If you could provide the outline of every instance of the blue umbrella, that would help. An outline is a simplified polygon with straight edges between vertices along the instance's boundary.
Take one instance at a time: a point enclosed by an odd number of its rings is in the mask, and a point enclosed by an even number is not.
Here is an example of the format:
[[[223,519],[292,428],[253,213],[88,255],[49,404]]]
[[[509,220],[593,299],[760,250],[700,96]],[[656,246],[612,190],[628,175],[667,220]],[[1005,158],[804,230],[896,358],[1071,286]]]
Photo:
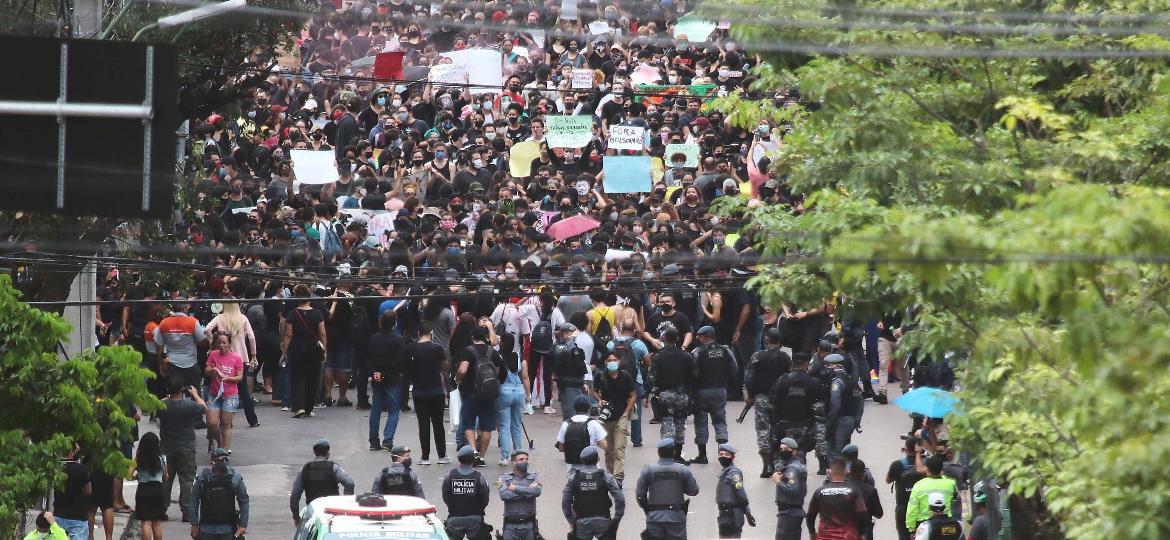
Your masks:
[[[905,394],[896,399],[894,403],[907,412],[917,413],[929,418],[942,418],[954,410],[958,398],[951,392],[937,388],[927,387],[922,387]]]

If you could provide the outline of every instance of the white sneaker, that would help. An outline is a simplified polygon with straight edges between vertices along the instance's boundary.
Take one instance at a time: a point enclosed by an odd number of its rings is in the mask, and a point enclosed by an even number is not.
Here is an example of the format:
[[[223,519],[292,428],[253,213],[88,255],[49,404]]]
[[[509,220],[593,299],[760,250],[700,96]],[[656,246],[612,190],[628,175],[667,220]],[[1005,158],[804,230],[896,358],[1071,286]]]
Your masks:
[[[504,467],[510,466],[511,464],[507,459],[501,458],[498,463],[499,466]]]
[[[286,412],[290,412],[291,410],[289,406],[283,406],[281,409],[281,411]]]
[[[556,410],[550,405],[544,407],[544,413],[549,415],[556,414]]]
[[[446,457],[440,457],[442,458],[438,458],[437,463],[441,465],[449,464],[451,462],[450,458]]]
[[[431,461],[428,459],[423,459],[418,462],[419,465],[431,465]]]
[[[529,415],[533,415],[534,413],[534,407],[530,404],[526,404],[524,414]]]

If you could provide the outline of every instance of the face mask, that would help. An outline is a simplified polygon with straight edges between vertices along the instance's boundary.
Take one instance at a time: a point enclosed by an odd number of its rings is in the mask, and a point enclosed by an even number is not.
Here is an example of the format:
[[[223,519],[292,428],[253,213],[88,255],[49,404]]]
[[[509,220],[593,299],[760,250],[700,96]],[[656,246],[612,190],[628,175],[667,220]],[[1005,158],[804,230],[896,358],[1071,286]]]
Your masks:
[[[484,136],[487,140],[492,141],[496,139],[497,134],[493,132],[489,133],[485,133]]]
[[[405,122],[409,117],[409,113],[403,112],[398,114],[398,117],[400,121]]]
[[[637,226],[633,227],[632,232],[637,235],[641,234],[643,230],[641,226]]]
[[[475,159],[477,160],[473,160],[472,165],[476,168],[481,168],[484,166],[484,162],[480,159]]]
[[[412,458],[406,458],[401,461],[401,462],[405,469],[410,469],[412,464],[413,463]]]
[[[585,183],[579,183],[574,187],[579,195],[584,195],[588,194],[589,186]]]
[[[435,153],[435,158],[438,159],[445,159],[446,157],[446,152],[442,151],[439,151]]]
[[[780,457],[785,461],[791,460],[795,452],[791,450],[783,450],[779,452]]]
[[[671,84],[677,84],[678,80],[678,76],[668,76],[668,82]]]
[[[618,362],[607,362],[606,364],[606,368],[609,372],[614,373],[612,372],[617,372],[620,366]]]
[[[674,308],[674,306],[670,304],[662,304],[661,307],[662,312],[667,314],[672,312]]]
[[[393,107],[397,107],[402,105],[402,100],[400,99],[395,99],[390,102]]]
[[[713,243],[718,246],[719,245],[723,245],[725,241],[725,237],[714,237],[713,239]]]
[[[769,132],[769,127],[766,125],[761,125],[757,127],[757,132],[762,135],[767,135]]]
[[[725,467],[729,466],[733,462],[733,458],[720,456],[722,457],[718,457],[718,460],[721,466]]]
[[[505,276],[510,278],[515,276],[516,275],[516,271],[514,269],[509,268],[505,269],[504,274]]]
[[[717,73],[720,78],[726,78],[729,76],[730,70],[721,69],[717,71]]]
[[[451,107],[452,103],[452,99],[448,96],[445,95],[440,98],[440,104],[441,102],[443,108],[447,108]]]
[[[527,475],[529,468],[529,463],[525,461],[526,462],[520,462],[515,464],[514,466],[517,472],[518,472],[522,475]]]
[[[385,97],[384,96],[380,96],[376,98],[376,101],[377,105],[381,106],[385,106],[387,101]]]
[[[220,461],[216,462],[213,466],[214,471],[221,474],[226,474],[228,470],[228,466],[227,459],[221,459]]]
[[[694,194],[687,194],[685,199],[689,202],[695,202],[698,200],[698,196]]]
[[[494,279],[498,276],[498,272],[493,270],[490,270],[485,273],[488,278],[490,279]]]

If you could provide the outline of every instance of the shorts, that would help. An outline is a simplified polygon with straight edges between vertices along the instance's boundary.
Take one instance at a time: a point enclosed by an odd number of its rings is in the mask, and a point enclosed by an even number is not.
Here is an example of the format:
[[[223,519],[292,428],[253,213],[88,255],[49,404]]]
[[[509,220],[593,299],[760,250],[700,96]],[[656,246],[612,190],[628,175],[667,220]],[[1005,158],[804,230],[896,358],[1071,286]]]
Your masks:
[[[340,344],[336,345],[330,344],[325,364],[325,369],[335,370],[347,373],[352,372],[353,349],[349,344]]]
[[[239,396],[222,396],[218,398],[207,400],[207,409],[219,410],[222,412],[233,413],[238,411],[240,405]]]
[[[480,431],[492,431],[497,429],[497,416],[494,400],[486,402],[480,402],[473,397],[461,393],[460,420],[460,424],[464,430],[473,429],[477,429]]]

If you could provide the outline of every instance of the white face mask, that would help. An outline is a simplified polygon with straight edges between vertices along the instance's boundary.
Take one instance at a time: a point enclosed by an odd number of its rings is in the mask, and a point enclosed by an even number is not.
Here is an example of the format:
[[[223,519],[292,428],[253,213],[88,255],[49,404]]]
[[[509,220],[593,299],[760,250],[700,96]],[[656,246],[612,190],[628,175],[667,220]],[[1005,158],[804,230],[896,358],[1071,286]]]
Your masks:
[[[396,108],[402,105],[402,100],[400,99],[395,99],[391,101],[391,105]]]
[[[504,275],[507,277],[514,277],[516,274],[516,270],[512,268],[506,268],[504,271]]]
[[[668,76],[668,82],[671,84],[677,84],[678,82],[678,77],[676,76]]]

